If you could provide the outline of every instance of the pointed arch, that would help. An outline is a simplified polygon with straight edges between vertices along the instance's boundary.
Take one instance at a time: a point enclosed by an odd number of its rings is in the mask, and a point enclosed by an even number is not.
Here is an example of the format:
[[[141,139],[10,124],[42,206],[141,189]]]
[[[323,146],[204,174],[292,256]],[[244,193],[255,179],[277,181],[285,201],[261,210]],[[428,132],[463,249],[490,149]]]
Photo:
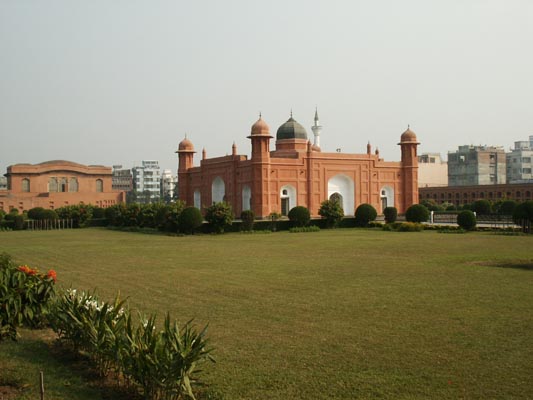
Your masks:
[[[216,203],[225,201],[224,200],[225,194],[225,184],[221,177],[219,176],[218,176],[213,180],[212,185],[212,203]]]
[[[328,199],[335,194],[339,196],[342,201],[341,204],[344,211],[345,215],[354,215],[355,207],[354,199],[355,197],[355,185],[353,179],[343,174],[339,174],[332,177],[328,180]]]
[[[251,189],[249,185],[244,185],[242,189],[242,211],[246,211],[251,209]]]
[[[297,206],[297,193],[296,188],[291,185],[284,185],[280,190],[280,195],[281,213],[283,216],[287,216],[289,211],[294,207]]]
[[[196,189],[194,192],[194,207],[195,207],[201,210],[201,194],[200,190]]]
[[[381,213],[387,207],[395,207],[394,200],[394,190],[392,187],[388,186],[384,186],[380,189]]]

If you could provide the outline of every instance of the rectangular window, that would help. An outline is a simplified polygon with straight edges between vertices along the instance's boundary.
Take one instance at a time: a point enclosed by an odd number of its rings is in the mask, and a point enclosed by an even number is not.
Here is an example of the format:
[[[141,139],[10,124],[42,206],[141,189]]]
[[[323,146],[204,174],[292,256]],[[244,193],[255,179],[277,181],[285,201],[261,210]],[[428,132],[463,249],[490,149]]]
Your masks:
[[[523,173],[526,174],[531,174],[532,169],[530,168],[523,168]]]
[[[523,157],[522,159],[522,163],[531,163],[531,158],[529,157]]]

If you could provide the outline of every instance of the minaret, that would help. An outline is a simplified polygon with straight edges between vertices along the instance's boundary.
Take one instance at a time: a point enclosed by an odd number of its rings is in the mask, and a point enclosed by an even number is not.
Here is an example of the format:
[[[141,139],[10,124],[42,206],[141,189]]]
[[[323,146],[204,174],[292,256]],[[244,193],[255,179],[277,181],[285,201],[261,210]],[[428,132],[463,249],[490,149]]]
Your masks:
[[[314,136],[314,146],[320,147],[320,135],[322,128],[322,127],[319,123],[319,119],[317,111],[317,107],[315,110],[314,124],[311,128],[313,132]]]

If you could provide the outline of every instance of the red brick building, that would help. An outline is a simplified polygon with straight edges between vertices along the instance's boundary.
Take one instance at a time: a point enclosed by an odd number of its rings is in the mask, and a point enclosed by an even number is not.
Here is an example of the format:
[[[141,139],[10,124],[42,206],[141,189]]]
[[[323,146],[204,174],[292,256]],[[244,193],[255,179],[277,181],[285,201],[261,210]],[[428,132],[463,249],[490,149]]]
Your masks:
[[[87,166],[68,161],[56,160],[33,165],[29,164],[17,164],[8,167],[6,175],[8,184],[8,191],[0,191],[0,209],[8,211],[15,207],[21,212],[36,207],[55,209],[67,205],[73,205],[81,203],[92,204],[101,207],[105,207],[125,201],[125,192],[112,190],[112,171],[110,167],[98,166]]]
[[[519,202],[529,200],[533,200],[533,183],[525,183],[521,184],[500,184],[482,185],[460,186],[426,187],[419,189],[420,201],[427,200],[432,200],[438,204],[449,203],[453,204],[457,206],[465,204],[470,204],[477,200],[485,199],[494,202],[505,200],[514,200]]]
[[[339,197],[346,215],[353,215],[356,207],[362,203],[370,203],[380,212],[387,206],[393,206],[403,213],[409,206],[418,202],[418,186],[417,177],[418,167],[417,150],[418,142],[415,134],[409,128],[400,137],[401,162],[387,162],[380,158],[378,150],[372,153],[370,143],[365,154],[328,153],[322,152],[317,139],[319,134],[318,116],[315,114],[315,125],[312,129],[315,135],[314,145],[308,140],[306,131],[291,115],[290,119],[279,127],[276,134],[275,151],[270,149],[271,136],[269,127],[261,117],[251,128],[249,138],[251,142],[251,158],[238,154],[234,144],[231,155],[207,159],[205,149],[199,166],[192,165],[195,152],[192,142],[186,138],[180,143],[177,151],[179,160],[178,175],[179,198],[188,204],[203,209],[215,202],[226,201],[231,205],[236,215],[245,210],[252,209],[257,217],[263,218],[274,212],[286,215],[290,209],[298,205],[307,207],[313,216],[317,216],[321,202],[333,196]]]

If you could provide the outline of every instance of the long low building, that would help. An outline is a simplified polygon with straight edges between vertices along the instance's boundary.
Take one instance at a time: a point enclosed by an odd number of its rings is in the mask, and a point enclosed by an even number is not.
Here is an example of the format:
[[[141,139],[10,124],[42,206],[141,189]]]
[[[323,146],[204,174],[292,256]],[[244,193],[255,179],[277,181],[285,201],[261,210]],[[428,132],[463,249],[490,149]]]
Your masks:
[[[527,200],[532,200],[533,188],[533,183],[526,183],[522,184],[499,184],[460,186],[430,187],[423,187],[419,188],[419,197],[420,201],[427,200],[433,200],[438,204],[449,203],[457,205],[469,204],[477,200],[485,199],[494,202],[504,200],[514,200],[519,202]]]
[[[85,204],[90,204],[101,207],[107,207],[125,201],[125,192],[112,190],[112,171],[111,167],[96,165],[85,165],[63,160],[56,160],[35,164],[16,164],[8,167],[5,175],[7,179],[7,191],[0,191],[0,209],[7,212],[16,207],[21,212],[36,207],[41,207],[49,209],[55,209],[66,205]]]

